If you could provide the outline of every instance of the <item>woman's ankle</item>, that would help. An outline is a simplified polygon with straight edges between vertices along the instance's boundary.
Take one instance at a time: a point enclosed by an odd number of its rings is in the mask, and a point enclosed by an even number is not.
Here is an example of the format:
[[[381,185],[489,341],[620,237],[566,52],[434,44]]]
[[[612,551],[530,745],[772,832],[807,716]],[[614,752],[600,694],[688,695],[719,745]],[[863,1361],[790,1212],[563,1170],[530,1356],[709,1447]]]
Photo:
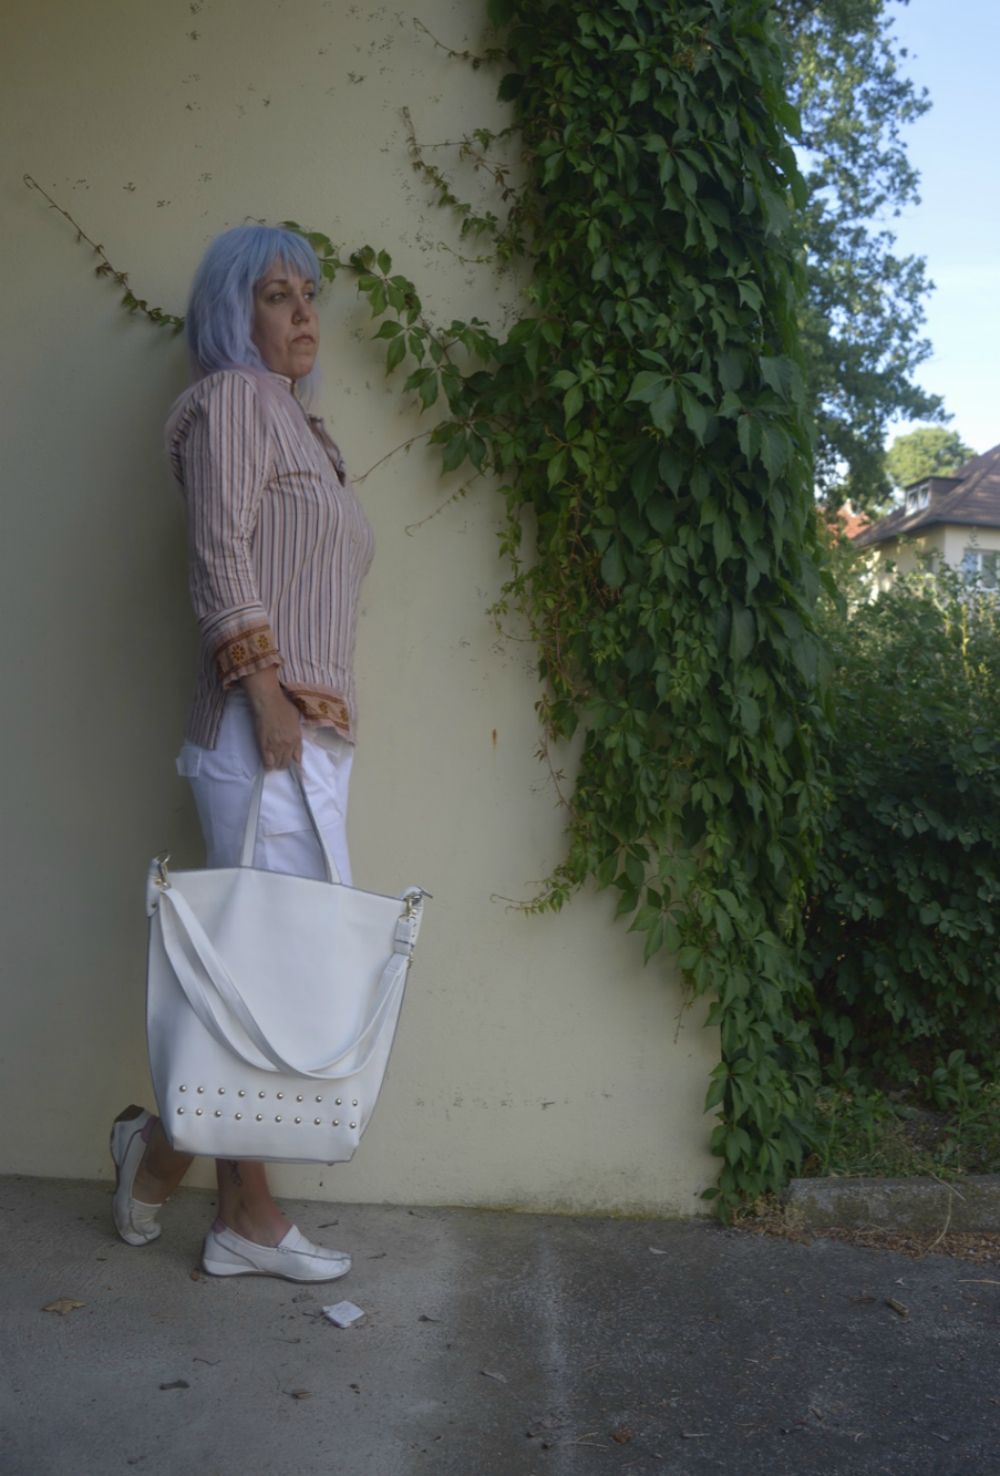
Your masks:
[[[193,1156],[173,1149],[158,1118],[153,1118],[145,1125],[142,1134],[146,1147],[134,1178],[132,1197],[141,1203],[159,1205],[166,1202],[180,1183],[193,1160]]]
[[[281,1242],[292,1227],[291,1221],[272,1203],[268,1206],[249,1206],[241,1202],[220,1205],[219,1213],[213,1225],[213,1231],[220,1227],[228,1229],[242,1238],[256,1244],[273,1248]]]
[[[160,1205],[166,1202],[170,1195],[170,1191],[153,1175],[149,1171],[146,1164],[147,1151],[136,1172],[132,1188],[132,1198],[139,1203],[150,1205]]]

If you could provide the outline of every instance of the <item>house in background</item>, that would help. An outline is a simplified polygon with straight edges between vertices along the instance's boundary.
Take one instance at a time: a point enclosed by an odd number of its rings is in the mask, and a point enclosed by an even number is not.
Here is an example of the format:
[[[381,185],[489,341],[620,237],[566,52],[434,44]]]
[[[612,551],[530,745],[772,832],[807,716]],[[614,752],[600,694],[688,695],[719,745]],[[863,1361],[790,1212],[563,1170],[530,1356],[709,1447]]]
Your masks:
[[[988,588],[1000,588],[1000,445],[964,463],[952,476],[930,476],[905,487],[903,503],[885,517],[850,535],[856,549],[872,549],[876,555],[874,573],[876,589],[886,588],[895,572],[906,573],[916,568],[921,558],[930,554],[936,563],[947,563]]]

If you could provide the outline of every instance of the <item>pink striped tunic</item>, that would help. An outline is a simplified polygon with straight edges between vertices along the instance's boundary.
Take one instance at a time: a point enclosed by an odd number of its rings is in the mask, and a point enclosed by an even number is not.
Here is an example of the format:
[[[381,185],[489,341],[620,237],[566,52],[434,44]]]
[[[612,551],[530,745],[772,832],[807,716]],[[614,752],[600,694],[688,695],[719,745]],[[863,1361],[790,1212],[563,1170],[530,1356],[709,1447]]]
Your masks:
[[[289,378],[236,369],[217,372],[198,382],[181,401],[168,426],[172,467],[183,491],[188,517],[191,597],[202,634],[201,663],[185,737],[201,747],[215,748],[227,691],[248,673],[275,664],[284,690],[310,723],[333,727],[353,743],[357,724],[353,664],[359,589],[375,552],[373,531],[347,477],[342,456],[318,417],[308,416],[294,396]]]

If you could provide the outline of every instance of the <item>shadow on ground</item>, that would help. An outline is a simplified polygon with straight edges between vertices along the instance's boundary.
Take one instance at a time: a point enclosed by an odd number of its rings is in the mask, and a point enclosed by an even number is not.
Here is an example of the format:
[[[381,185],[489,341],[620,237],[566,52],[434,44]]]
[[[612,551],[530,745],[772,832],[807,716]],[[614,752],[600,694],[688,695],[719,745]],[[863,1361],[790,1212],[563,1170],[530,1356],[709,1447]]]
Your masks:
[[[654,1476],[699,1472],[912,1476],[994,1472],[1000,1464],[1000,1283],[996,1271],[930,1255],[923,1261],[819,1238],[808,1244],[755,1237],[707,1223],[581,1219],[442,1210],[298,1204],[293,1213],[306,1234],[353,1253],[355,1269],[343,1282],[307,1289],[274,1280],[191,1277],[212,1210],[208,1194],[182,1190],[164,1213],[164,1236],[141,1251],[120,1244],[110,1232],[110,1187],[88,1182],[0,1179],[0,1413],[1,1476],[394,1476]],[[365,1323],[340,1331],[318,1316],[321,1306],[346,1297],[367,1309]],[[65,1315],[41,1310],[62,1296],[84,1303]]]

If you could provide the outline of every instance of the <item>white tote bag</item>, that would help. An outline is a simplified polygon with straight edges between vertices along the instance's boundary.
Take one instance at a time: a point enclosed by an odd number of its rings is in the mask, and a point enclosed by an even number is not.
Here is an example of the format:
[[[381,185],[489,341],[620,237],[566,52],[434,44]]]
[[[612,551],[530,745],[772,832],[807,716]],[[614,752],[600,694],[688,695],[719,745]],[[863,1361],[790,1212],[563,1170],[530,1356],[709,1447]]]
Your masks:
[[[296,766],[295,773],[325,861],[326,881],[254,869],[252,865],[265,770],[255,780],[239,867],[169,872],[163,859],[152,862],[146,891],[150,926],[147,985],[147,1034],[154,1089],[161,1119],[173,1147],[184,1152],[228,1159],[333,1162],[350,1160],[370,1118],[380,1090],[400,1012],[407,973],[420,926],[424,893],[416,886],[393,898],[342,885]]]

